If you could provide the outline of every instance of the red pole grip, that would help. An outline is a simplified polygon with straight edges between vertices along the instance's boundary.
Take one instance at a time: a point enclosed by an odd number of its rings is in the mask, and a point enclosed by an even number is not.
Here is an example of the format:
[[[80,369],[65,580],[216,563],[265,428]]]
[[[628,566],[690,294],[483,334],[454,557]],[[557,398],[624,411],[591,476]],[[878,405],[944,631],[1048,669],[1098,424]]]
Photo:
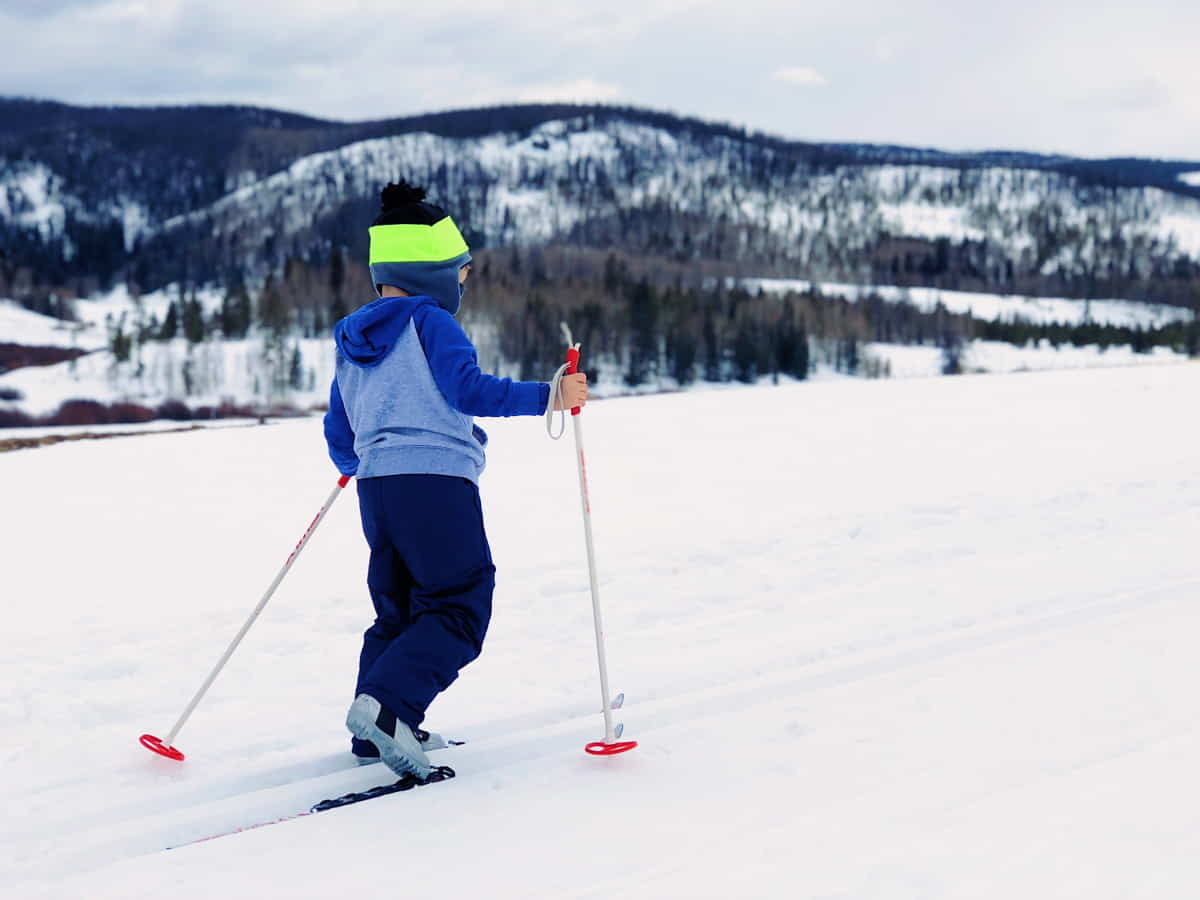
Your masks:
[[[578,349],[572,347],[567,350],[566,362],[568,367],[566,374],[576,374],[578,370],[578,365],[580,357],[580,353]],[[571,408],[571,415],[575,416],[579,415],[581,411],[580,407]]]

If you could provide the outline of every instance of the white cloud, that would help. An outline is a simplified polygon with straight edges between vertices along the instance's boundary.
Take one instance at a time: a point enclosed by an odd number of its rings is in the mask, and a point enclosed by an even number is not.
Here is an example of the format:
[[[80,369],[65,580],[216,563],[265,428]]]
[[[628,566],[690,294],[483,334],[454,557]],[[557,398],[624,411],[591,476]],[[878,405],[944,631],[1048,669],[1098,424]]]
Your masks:
[[[622,89],[616,85],[597,81],[590,78],[585,78],[565,83],[540,85],[523,89],[519,95],[520,100],[527,102],[606,102],[614,100],[622,96]]]
[[[822,74],[812,67],[787,67],[779,69],[771,76],[775,80],[804,87],[817,87],[826,86],[829,82]]]
[[[0,95],[40,96],[78,103],[249,103],[345,120],[372,119],[498,103],[541,101],[619,102],[736,123],[794,139],[914,144],[952,149],[1010,148],[1102,156],[1132,155],[1195,158],[1200,144],[1200,68],[1194,61],[1200,6],[1192,0],[1143,0],[1136,12],[1116,2],[1093,3],[1082,19],[1072,4],[1048,4],[1041,0],[969,4],[962,17],[947,18],[944,6],[927,0],[899,5],[878,0],[737,0],[616,0],[621,14],[599,0],[547,5],[541,0],[440,0],[434,5],[382,0],[118,0],[0,0]]]

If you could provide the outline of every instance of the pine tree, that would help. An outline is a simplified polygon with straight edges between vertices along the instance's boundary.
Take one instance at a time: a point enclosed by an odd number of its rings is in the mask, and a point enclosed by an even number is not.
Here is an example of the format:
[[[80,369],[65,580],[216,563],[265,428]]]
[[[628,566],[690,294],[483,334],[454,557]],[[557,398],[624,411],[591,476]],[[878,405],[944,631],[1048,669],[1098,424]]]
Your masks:
[[[289,385],[294,390],[303,390],[305,386],[305,380],[303,366],[303,357],[298,343],[294,345],[289,368]]]
[[[722,382],[721,359],[721,349],[715,325],[712,307],[706,307],[703,322],[704,363],[704,379],[709,382]]]
[[[858,373],[860,361],[859,347],[857,338],[850,336],[841,342],[841,351],[842,365],[846,374],[855,375]]]
[[[252,313],[249,295],[243,283],[239,279],[226,291],[220,311],[220,328],[226,339],[237,339],[244,338],[249,328]]]
[[[171,340],[175,338],[178,332],[179,324],[179,314],[176,302],[172,301],[169,306],[160,331],[158,336],[163,340]]]
[[[276,287],[273,275],[268,275],[258,299],[258,320],[260,325],[269,332],[276,334],[282,334],[288,329],[290,314],[281,291]]]
[[[757,330],[753,322],[747,317],[743,317],[738,327],[734,340],[733,359],[736,379],[744,383],[753,383],[758,373],[758,349]]]
[[[629,316],[631,339],[628,368],[624,379],[629,386],[641,385],[658,373],[658,305],[656,293],[644,277],[633,286],[629,302]]]
[[[123,313],[112,330],[110,341],[110,348],[117,362],[124,362],[129,360],[133,342],[133,337],[124,331],[125,317]]]
[[[802,324],[797,328],[792,300],[789,298],[784,301],[779,323],[776,330],[775,347],[775,363],[777,372],[799,379],[806,379],[808,372],[808,355],[807,338]]]
[[[201,343],[205,337],[205,325],[202,307],[193,290],[192,296],[183,303],[183,334],[190,343]]]
[[[668,369],[671,376],[680,386],[685,386],[695,381],[695,369],[698,353],[698,344],[692,333],[684,328],[680,327],[672,330],[666,341],[668,361]]]

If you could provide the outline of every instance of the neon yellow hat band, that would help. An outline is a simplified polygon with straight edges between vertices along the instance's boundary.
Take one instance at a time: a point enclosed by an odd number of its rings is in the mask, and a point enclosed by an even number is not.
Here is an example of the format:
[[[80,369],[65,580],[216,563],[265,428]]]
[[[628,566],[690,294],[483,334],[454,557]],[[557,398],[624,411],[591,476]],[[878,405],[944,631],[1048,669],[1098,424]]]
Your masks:
[[[414,262],[442,262],[470,252],[466,242],[451,218],[447,216],[433,225],[411,224],[377,225],[370,228],[370,264]]]

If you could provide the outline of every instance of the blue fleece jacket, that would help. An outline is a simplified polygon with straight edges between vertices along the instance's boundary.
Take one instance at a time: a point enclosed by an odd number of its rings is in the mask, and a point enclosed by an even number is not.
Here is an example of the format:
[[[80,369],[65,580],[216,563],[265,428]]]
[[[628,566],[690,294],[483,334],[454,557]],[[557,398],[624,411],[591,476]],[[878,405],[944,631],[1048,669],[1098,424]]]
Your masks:
[[[342,474],[365,478],[396,474],[431,474],[457,476],[477,482],[485,464],[486,433],[473,423],[473,416],[541,415],[549,402],[548,383],[514,381],[480,372],[474,346],[450,313],[429,296],[379,298],[336,323],[337,362],[324,429],[331,459]]]

